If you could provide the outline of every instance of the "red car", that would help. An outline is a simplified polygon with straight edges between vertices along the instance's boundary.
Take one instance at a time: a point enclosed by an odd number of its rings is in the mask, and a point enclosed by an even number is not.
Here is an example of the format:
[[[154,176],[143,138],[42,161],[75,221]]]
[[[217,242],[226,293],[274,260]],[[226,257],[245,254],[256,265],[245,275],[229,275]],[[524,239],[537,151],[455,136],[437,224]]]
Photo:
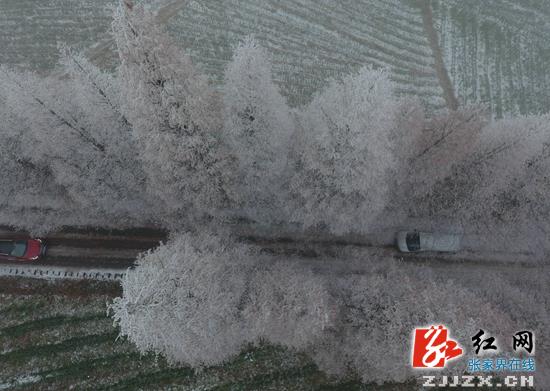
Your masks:
[[[46,247],[41,239],[23,239],[19,240],[9,239],[0,239],[0,260],[17,261],[34,261],[45,255]]]

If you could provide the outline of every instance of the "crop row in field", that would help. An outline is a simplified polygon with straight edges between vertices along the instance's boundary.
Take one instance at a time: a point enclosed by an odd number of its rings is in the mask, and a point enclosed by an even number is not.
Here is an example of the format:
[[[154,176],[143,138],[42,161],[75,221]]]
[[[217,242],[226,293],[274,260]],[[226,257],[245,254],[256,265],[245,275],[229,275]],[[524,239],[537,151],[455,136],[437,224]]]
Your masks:
[[[168,28],[180,44],[188,49],[195,61],[217,82],[221,81],[224,66],[231,57],[233,47],[246,36],[252,35],[273,53],[275,78],[292,105],[303,104],[330,79],[352,72],[365,65],[388,68],[401,94],[419,96],[429,109],[436,110],[445,106],[442,89],[434,68],[434,58],[423,27],[421,9],[417,0],[365,0],[340,2],[304,0],[270,0],[259,3],[252,0],[223,0],[199,2],[190,1],[179,13],[169,19]],[[446,65],[459,101],[464,104],[485,103],[496,116],[548,112],[550,99],[550,78],[546,65],[550,59],[550,33],[549,12],[542,1],[474,1],[439,0],[430,2]],[[82,49],[87,49],[108,36],[111,0],[75,3],[65,0],[45,0],[38,6],[31,0],[6,0],[0,7],[0,42],[3,63],[40,71],[51,69],[57,62],[57,42],[64,42]],[[104,66],[110,66],[115,62],[112,51],[114,45],[105,45],[111,52],[101,58]],[[156,6],[163,6],[167,1],[156,1]]]
[[[481,2],[477,1],[442,1],[434,2],[441,45],[445,54],[445,62],[449,71],[455,90],[461,101],[465,103],[483,103],[489,107],[494,116],[499,117],[510,114],[544,113],[550,111],[550,76],[547,65],[550,61],[550,24],[548,20],[548,10],[543,7],[543,1],[531,1],[519,2],[490,0]]]
[[[0,390],[54,390],[75,388],[81,390],[156,390],[165,389],[198,390],[359,390],[367,387],[357,382],[338,383],[328,378],[315,367],[307,357],[271,346],[250,347],[233,360],[222,366],[213,367],[197,372],[185,367],[171,367],[161,358],[151,354],[143,356],[136,351],[132,344],[122,339],[117,339],[117,332],[106,312],[106,303],[111,299],[108,295],[82,296],[50,294],[42,295],[38,291],[32,295],[0,293]],[[44,283],[30,281],[24,282],[39,288]]]

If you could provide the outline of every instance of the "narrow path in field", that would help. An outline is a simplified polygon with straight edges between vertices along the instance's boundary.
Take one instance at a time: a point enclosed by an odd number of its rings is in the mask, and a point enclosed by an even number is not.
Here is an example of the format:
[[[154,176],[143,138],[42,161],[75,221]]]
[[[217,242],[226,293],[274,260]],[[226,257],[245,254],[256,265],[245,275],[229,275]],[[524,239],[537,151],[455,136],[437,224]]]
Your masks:
[[[434,56],[435,67],[437,76],[442,89],[443,89],[445,99],[447,107],[451,110],[457,110],[459,106],[452,83],[444,63],[443,56],[436,31],[433,24],[433,18],[431,6],[429,0],[422,0],[420,3],[424,29]]]

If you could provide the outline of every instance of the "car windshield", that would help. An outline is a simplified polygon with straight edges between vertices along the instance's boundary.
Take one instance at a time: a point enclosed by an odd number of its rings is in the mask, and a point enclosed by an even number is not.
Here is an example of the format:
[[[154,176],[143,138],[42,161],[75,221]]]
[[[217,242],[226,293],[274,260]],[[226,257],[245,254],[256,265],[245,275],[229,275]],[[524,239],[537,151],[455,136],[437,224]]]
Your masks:
[[[27,246],[26,241],[7,241],[3,240],[5,241],[0,241],[0,253],[7,255],[13,256],[20,257],[24,256]]]
[[[411,233],[407,233],[406,238],[406,243],[409,251],[419,251],[420,249],[420,237],[419,233],[415,232]]]

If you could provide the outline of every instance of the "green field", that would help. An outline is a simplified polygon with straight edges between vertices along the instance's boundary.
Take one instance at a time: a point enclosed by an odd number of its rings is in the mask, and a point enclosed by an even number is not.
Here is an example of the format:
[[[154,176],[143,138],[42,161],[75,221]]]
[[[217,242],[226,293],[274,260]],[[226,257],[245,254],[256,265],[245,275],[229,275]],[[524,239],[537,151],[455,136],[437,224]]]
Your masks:
[[[224,365],[213,367],[197,372],[185,367],[170,367],[162,358],[149,355],[142,357],[130,343],[117,337],[118,332],[106,312],[106,304],[119,289],[114,285],[91,285],[83,283],[54,283],[21,279],[17,281],[2,279],[0,298],[0,390],[176,390],[340,390],[372,390],[371,386],[364,385],[352,380],[343,383],[339,383],[320,372],[308,358],[277,347],[267,346],[246,349],[238,357]],[[376,389],[393,390],[393,385]]]

